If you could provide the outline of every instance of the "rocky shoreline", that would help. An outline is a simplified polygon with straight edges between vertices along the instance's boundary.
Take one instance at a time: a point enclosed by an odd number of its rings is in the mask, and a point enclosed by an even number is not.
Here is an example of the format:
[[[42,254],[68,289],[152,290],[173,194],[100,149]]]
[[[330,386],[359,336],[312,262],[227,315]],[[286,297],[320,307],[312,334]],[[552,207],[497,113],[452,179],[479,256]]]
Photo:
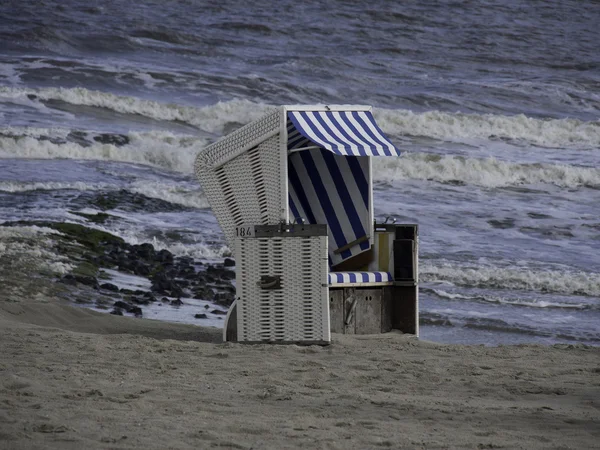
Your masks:
[[[223,263],[211,264],[198,261],[186,256],[179,257],[174,255],[166,249],[156,250],[151,243],[133,245],[116,236],[106,232],[74,223],[44,221],[5,222],[2,226],[33,226],[50,228],[61,233],[52,236],[57,242],[56,249],[59,254],[68,258],[75,266],[71,272],[57,277],[56,281],[67,287],[79,290],[78,302],[92,304],[99,309],[110,309],[110,314],[121,315],[127,314],[137,317],[144,317],[144,306],[155,303],[177,307],[183,305],[182,297],[205,300],[226,309],[232,304],[235,296],[235,288],[232,282],[235,278],[235,273],[232,269],[236,263],[231,259],[226,257]],[[106,269],[147,279],[150,284],[150,290],[121,288],[112,282]],[[207,304],[204,309],[215,315],[224,315],[223,311],[218,309],[207,310],[211,307]],[[197,319],[208,319],[207,314],[196,313],[192,316]],[[89,221],[94,222],[95,217],[89,217]]]

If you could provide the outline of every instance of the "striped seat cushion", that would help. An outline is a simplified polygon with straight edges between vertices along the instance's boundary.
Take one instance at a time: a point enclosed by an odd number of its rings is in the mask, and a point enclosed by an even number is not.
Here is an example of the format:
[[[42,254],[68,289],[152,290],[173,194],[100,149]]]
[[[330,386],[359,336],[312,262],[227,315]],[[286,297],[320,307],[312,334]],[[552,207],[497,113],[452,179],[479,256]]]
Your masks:
[[[393,281],[392,275],[388,272],[330,272],[328,275],[328,281],[329,285],[358,283],[387,283]]]

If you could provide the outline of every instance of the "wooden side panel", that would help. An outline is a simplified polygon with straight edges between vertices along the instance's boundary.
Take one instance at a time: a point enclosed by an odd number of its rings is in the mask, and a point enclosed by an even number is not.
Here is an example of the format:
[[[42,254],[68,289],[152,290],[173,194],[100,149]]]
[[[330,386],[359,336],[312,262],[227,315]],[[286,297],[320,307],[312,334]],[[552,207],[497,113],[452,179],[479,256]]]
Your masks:
[[[344,288],[344,334],[356,334],[356,308],[358,300],[356,293],[357,289],[353,288]]]
[[[330,286],[329,291],[329,298],[330,320],[330,329],[332,333],[344,333],[344,322],[345,318],[344,313],[344,288],[334,289],[333,290]]]
[[[393,295],[392,318],[392,327],[406,333],[418,335],[418,297],[417,286],[395,286]]]
[[[361,289],[356,292],[358,298],[358,302],[356,308],[356,334],[377,334],[381,333],[382,301],[382,289]]]
[[[392,330],[392,317],[393,295],[393,291],[394,287],[390,286],[382,288],[382,295],[381,318],[381,332],[384,333],[388,332]]]

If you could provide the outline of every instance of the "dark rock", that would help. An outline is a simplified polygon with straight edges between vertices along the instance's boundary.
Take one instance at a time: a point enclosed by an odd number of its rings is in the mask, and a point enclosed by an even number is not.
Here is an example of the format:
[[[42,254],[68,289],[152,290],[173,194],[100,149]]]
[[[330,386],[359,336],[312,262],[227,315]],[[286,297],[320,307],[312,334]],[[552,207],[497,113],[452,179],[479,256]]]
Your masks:
[[[143,296],[144,296],[145,300],[146,299],[150,302],[156,302],[157,300],[155,296],[150,292],[145,292]]]
[[[155,254],[155,261],[162,262],[173,262],[173,257],[172,253],[165,249],[164,249]]]
[[[74,285],[78,282],[77,281],[73,275],[69,274],[66,274],[60,281],[63,283],[69,285]]]
[[[119,287],[111,283],[105,283],[101,285],[100,284],[100,288],[114,292],[119,292]]]
[[[224,263],[224,267],[231,267],[235,266],[235,261],[233,259],[229,258],[225,258]]]
[[[133,307],[129,309],[128,312],[133,314],[137,317],[142,317],[143,313],[142,314],[142,309],[139,307]]]
[[[181,297],[184,293],[182,289],[178,286],[176,285],[175,284],[171,290],[171,296],[176,297]]]
[[[223,311],[215,309],[211,311],[212,314],[219,315],[227,315],[227,312],[225,311]]]
[[[123,316],[123,313],[121,309],[113,309],[110,313],[110,314],[115,315]]]
[[[151,302],[149,300],[145,298],[135,297],[131,297],[128,299],[134,303],[141,305],[147,305]]]
[[[192,264],[193,264],[193,258],[188,256],[178,257],[179,263],[183,266],[188,266]]]
[[[220,275],[221,279],[226,280],[230,280],[235,279],[236,275],[234,271],[227,270],[223,270]]]
[[[152,244],[148,243],[145,243],[138,246],[137,247],[137,252],[138,257],[147,260],[153,260],[155,255],[155,250]]]
[[[229,293],[222,292],[216,294],[214,300],[214,302],[220,306],[229,307],[233,302],[235,298],[233,294]]]
[[[195,299],[199,299],[210,300],[214,299],[215,295],[214,291],[210,288],[207,287],[203,288],[197,289],[193,291],[195,295],[194,296]]]
[[[161,303],[162,302],[168,303],[169,301],[170,300],[166,297],[162,297],[161,299]]]
[[[209,305],[205,305],[204,309],[205,307],[205,309],[209,309],[210,306]]]
[[[118,147],[123,146],[129,143],[129,139],[127,135],[115,134],[103,133],[93,137],[94,141],[99,142],[103,144],[110,144],[114,145]]]
[[[113,304],[113,306],[116,308],[123,309],[127,311],[130,311],[128,310],[133,306],[123,301],[118,301]]]
[[[97,279],[94,277],[78,275],[75,275],[75,280],[80,283],[85,285],[94,287],[96,289],[100,288]]]
[[[208,318],[206,314],[202,313],[198,313],[200,314],[195,314],[195,316],[193,316],[197,319],[206,319]]]
[[[173,300],[169,303],[174,306],[179,306],[183,305],[183,302],[179,298],[175,300]]]
[[[129,295],[134,295],[135,293],[134,291],[129,289],[123,288],[119,290],[122,294]]]

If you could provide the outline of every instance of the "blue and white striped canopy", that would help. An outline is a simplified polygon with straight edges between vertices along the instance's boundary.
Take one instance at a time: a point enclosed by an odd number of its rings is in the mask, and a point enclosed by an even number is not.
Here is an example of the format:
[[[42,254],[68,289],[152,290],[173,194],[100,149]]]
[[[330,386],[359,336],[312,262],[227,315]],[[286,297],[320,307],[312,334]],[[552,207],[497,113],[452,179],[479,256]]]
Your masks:
[[[312,146],[317,146],[343,156],[399,156],[400,152],[389,140],[377,125],[370,111],[288,111],[288,149],[292,150]]]

